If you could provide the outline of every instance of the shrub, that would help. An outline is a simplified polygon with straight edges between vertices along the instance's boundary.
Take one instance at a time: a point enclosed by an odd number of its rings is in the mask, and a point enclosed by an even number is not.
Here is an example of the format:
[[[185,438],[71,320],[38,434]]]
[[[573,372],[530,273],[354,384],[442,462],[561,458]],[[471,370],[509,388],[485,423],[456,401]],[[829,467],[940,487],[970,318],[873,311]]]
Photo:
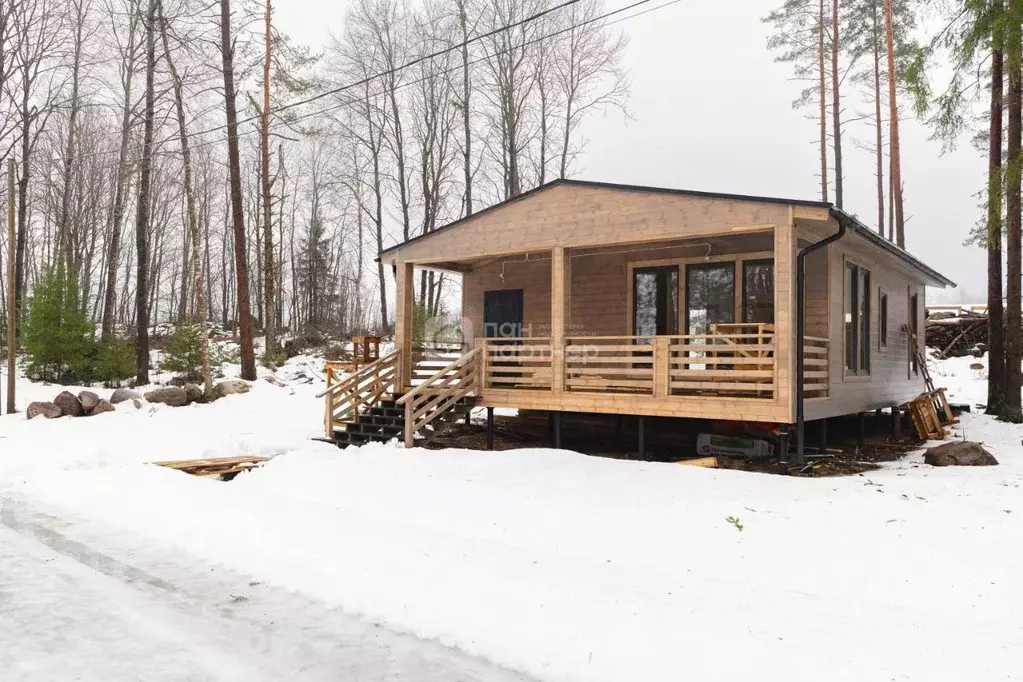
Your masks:
[[[165,371],[179,373],[189,380],[198,381],[202,379],[202,341],[203,329],[202,325],[191,322],[183,322],[171,336],[166,351],[161,367]]]
[[[27,371],[30,377],[56,382],[67,383],[91,380],[96,353],[95,329],[79,306],[73,278],[58,270],[48,270],[34,288],[32,299],[28,303],[28,313],[23,334],[23,344],[29,359]]]
[[[137,374],[137,358],[136,345],[128,340],[113,338],[108,341],[99,343],[95,354],[94,373],[95,380],[103,382],[108,388]]]

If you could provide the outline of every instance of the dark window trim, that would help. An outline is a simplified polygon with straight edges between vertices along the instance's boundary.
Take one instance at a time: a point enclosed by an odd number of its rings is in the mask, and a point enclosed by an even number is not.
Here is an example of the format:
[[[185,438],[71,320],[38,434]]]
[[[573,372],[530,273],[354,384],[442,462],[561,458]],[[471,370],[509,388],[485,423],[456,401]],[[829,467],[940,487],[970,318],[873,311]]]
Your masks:
[[[843,338],[843,374],[848,377],[870,377],[872,344],[870,339],[872,310],[871,302],[872,270],[846,259],[843,265]],[[854,301],[850,304],[849,298],[850,292],[847,281],[851,270]],[[850,350],[848,324],[852,325],[854,345]],[[846,323],[845,316],[847,311],[851,311],[852,319]],[[863,310],[861,315],[860,305],[862,301]]]
[[[689,274],[691,270],[720,268],[726,266],[731,268],[733,292],[733,321],[736,317],[734,309],[734,290],[736,283],[736,260],[730,260],[728,261],[698,263],[688,263],[685,265],[684,282],[685,299],[680,306],[684,312],[684,320],[683,329],[686,336],[690,335],[690,326],[689,295],[690,285]],[[738,311],[740,315],[742,311]]]
[[[878,313],[879,319],[878,323],[879,339],[879,350],[886,350],[888,343],[888,329],[889,325],[888,296],[887,292],[883,289],[879,288],[878,309]]]
[[[669,328],[667,336],[673,336],[678,335],[678,327],[680,308],[682,307],[679,300],[681,295],[679,291],[679,286],[681,274],[679,264],[670,264],[667,265],[636,266],[632,268],[631,280],[632,296],[632,318],[631,322],[632,336],[638,336],[636,326],[636,318],[638,307],[638,291],[636,285],[637,275],[645,273],[652,273],[657,274],[661,272],[667,272],[674,271],[676,276],[676,290],[674,295],[675,303],[675,329],[673,333]]]
[[[747,266],[770,265],[774,268],[775,258],[771,257],[769,258],[764,258],[745,260],[741,260],[742,268],[742,279],[741,308],[737,317],[745,324],[751,323],[746,318],[746,312],[748,308]],[[775,282],[775,290],[776,286],[777,282]]]

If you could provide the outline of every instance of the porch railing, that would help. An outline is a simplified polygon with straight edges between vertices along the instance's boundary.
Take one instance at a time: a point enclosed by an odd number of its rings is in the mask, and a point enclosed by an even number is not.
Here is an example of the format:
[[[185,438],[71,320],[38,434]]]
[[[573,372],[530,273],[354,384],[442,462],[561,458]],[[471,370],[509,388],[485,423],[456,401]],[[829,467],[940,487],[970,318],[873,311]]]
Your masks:
[[[550,338],[529,337],[527,338],[496,338],[483,340],[482,347],[483,381],[485,388],[502,389],[551,390],[553,386],[553,356]]]
[[[671,397],[706,395],[770,399],[776,396],[776,350],[774,329],[767,325],[723,325],[708,334],[663,336],[567,337],[564,349],[553,349],[549,338],[488,339],[482,342],[484,371],[484,390],[552,390],[554,369],[563,367],[565,391]],[[806,336],[805,390],[808,398],[828,396],[828,339]],[[733,331],[726,329],[752,326]]]

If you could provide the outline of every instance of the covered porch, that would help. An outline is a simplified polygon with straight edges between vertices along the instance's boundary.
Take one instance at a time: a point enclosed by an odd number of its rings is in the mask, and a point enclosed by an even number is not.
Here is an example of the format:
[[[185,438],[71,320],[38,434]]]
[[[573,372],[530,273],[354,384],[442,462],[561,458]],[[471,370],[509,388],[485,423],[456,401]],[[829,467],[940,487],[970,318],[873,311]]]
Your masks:
[[[796,242],[790,225],[735,228],[693,238],[608,244],[604,246],[523,251],[434,263],[399,263],[396,272],[401,303],[396,339],[401,355],[409,359],[402,380],[408,391],[434,374],[417,366],[417,348],[434,340],[405,332],[402,311],[411,309],[411,287],[417,267],[431,267],[463,274],[461,337],[464,350],[472,352],[472,366],[459,369],[463,376],[472,371],[477,406],[543,410],[727,419],[782,423],[791,422],[794,402],[795,324],[794,277]],[[827,398],[829,390],[828,273],[826,252],[808,262],[804,381],[806,398]]]

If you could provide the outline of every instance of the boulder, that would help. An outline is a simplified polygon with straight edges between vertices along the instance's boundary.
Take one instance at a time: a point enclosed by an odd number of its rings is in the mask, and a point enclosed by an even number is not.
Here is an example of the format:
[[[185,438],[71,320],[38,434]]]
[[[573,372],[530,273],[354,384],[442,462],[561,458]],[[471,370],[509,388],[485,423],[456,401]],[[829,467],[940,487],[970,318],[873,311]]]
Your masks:
[[[109,402],[116,405],[127,400],[132,400],[139,399],[141,396],[136,392],[130,389],[124,388],[118,388],[113,391]]]
[[[187,400],[190,403],[203,401],[203,389],[193,383],[188,383],[183,386],[183,390],[185,391]]]
[[[249,392],[250,388],[249,384],[243,380],[238,379],[222,381],[214,387],[214,393],[217,398],[221,398],[228,395],[239,394],[243,394]]]
[[[40,416],[46,419],[51,419],[58,418],[62,416],[61,408],[51,402],[40,401],[30,403],[27,408],[26,414],[28,419],[33,419]]]
[[[90,414],[93,416],[107,412],[117,411],[114,405],[105,399],[99,399],[93,408]]]
[[[144,397],[149,403],[160,403],[175,407],[184,406],[187,402],[187,394],[183,388],[172,386],[168,386],[155,389],[146,393]]]
[[[924,462],[933,466],[989,466],[998,464],[998,460],[979,444],[971,442],[959,441],[944,444],[928,449],[924,455]]]
[[[95,393],[91,391],[83,391],[78,394],[78,398],[81,403],[83,410],[87,413],[91,413],[94,408],[96,407],[100,400],[99,396]]]
[[[140,399],[133,399],[132,402],[134,408],[137,409],[141,409],[142,405],[142,403]]]
[[[82,403],[77,396],[67,391],[63,391],[52,401],[61,411],[63,415],[75,417],[83,416],[85,412]]]

